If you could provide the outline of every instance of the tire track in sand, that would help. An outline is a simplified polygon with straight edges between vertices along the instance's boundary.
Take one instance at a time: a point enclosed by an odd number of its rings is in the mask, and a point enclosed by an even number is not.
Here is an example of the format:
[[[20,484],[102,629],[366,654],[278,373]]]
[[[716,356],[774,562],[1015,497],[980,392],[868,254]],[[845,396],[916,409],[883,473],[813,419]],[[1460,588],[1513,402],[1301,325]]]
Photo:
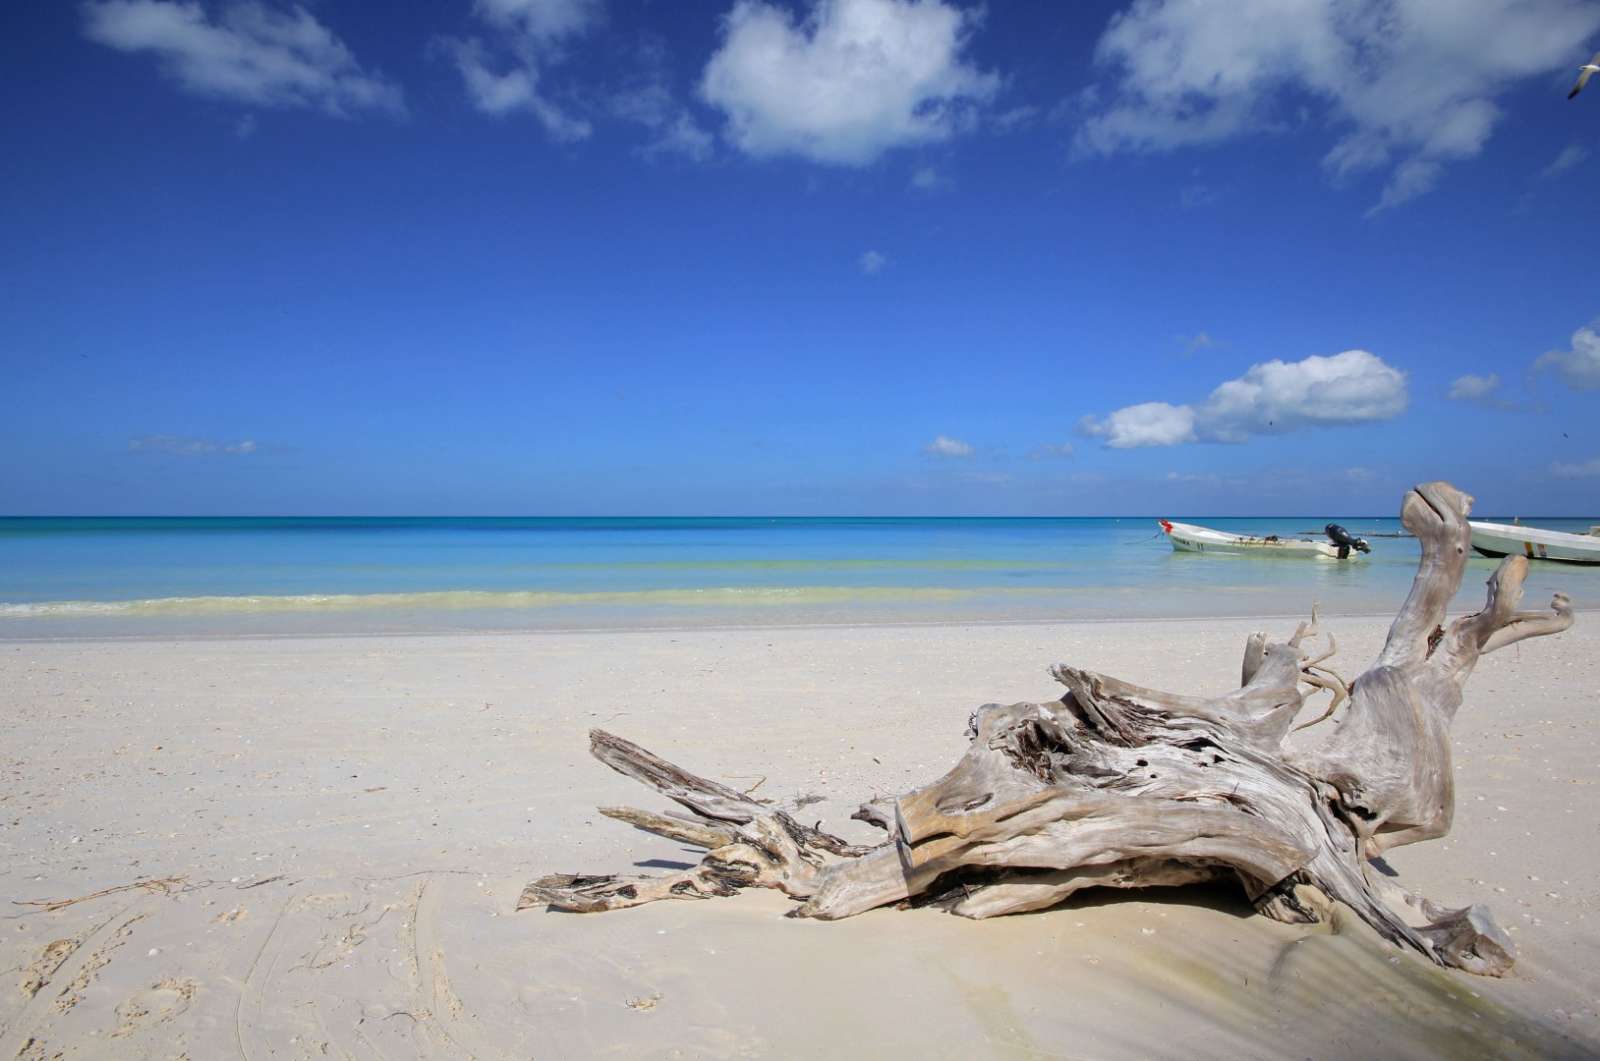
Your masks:
[[[282,945],[272,948],[284,919],[299,897],[291,890],[275,918],[241,983],[235,1011],[235,1039],[240,1058],[250,1061],[251,1055],[246,1046],[246,1009],[250,1008],[253,1024],[259,1025],[263,1006],[264,984],[271,979],[282,953]],[[270,947],[274,951],[266,971],[258,981],[258,973]]]
[[[486,1047],[477,1033],[476,1023],[454,990],[445,966],[444,952],[438,937],[438,910],[442,888],[438,881],[428,877],[419,891],[412,926],[412,931],[419,1006],[429,1019],[419,1022],[419,1027],[449,1057],[480,1059],[500,1057],[500,1052]]]
[[[134,924],[148,916],[143,903],[133,903],[122,907],[90,930],[76,947],[57,964],[13,1022],[0,1033],[0,1058],[12,1059],[37,1038],[35,1034],[52,1015],[64,1014],[76,1005],[80,991],[95,979],[99,970],[111,961],[110,953],[122,945]],[[46,990],[57,984],[65,984],[59,991]]]

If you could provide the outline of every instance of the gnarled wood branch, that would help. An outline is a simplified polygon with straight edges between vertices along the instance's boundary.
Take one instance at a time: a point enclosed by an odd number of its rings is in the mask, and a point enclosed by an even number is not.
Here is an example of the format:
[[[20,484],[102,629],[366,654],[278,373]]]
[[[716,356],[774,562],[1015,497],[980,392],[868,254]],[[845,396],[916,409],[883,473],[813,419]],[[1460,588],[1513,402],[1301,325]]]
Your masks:
[[[1558,633],[1574,621],[1569,601],[1557,594],[1548,613],[1518,612],[1527,560],[1509,556],[1493,574],[1484,609],[1445,626],[1445,607],[1459,586],[1468,554],[1470,497],[1446,483],[1429,483],[1407,493],[1401,519],[1422,545],[1418,573],[1375,664],[1351,684],[1325,665],[1338,646],[1313,656],[1306,646],[1320,634],[1316,614],[1282,644],[1256,633],[1247,641],[1238,689],[1210,697],[1166,693],[1062,664],[1050,671],[1067,691],[1056,701],[983,706],[972,716],[969,750],[949,773],[921,789],[866,804],[854,816],[888,831],[886,842],[864,848],[797,822],[787,809],[696,776],[602,730],[590,735],[593,754],[687,809],[670,817],[626,808],[603,808],[605,815],[708,851],[698,867],[658,877],[549,876],[527,886],[522,904],[580,911],[609,910],[664,898],[708,898],[751,886],[774,887],[801,901],[794,915],[830,920],[962,885],[954,912],[976,919],[1049,906],[1083,888],[1168,886],[1231,877],[1265,915],[1288,921],[1321,921],[1340,903],[1390,941],[1440,963],[1483,974],[1501,975],[1512,965],[1510,943],[1481,905],[1454,911],[1401,891],[1373,871],[1368,861],[1392,847],[1445,835],[1455,803],[1448,731],[1472,668],[1483,654],[1528,637]],[[1306,698],[1303,687],[1333,696],[1322,718],[1348,702],[1342,723],[1318,745],[1296,753],[1283,743]]]

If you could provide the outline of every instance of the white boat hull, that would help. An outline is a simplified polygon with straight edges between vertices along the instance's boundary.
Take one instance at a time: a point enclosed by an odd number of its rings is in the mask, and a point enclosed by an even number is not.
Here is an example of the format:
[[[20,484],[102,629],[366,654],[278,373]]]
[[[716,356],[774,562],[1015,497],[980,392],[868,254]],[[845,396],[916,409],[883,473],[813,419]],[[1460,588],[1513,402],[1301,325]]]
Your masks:
[[[1331,543],[1307,539],[1239,535],[1200,526],[1161,520],[1160,524],[1175,550],[1262,556],[1278,556],[1336,560],[1340,558],[1338,547]],[[1363,555],[1352,550],[1351,557]]]
[[[1474,521],[1469,521],[1472,547],[1480,554],[1494,558],[1520,554],[1529,558],[1571,563],[1600,564],[1600,536],[1575,534],[1532,527]]]

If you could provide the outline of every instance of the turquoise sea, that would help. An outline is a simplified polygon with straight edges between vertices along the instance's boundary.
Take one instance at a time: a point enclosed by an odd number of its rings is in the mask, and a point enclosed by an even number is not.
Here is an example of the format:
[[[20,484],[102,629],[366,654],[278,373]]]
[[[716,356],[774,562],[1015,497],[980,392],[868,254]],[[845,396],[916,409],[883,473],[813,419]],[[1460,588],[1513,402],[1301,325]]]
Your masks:
[[[318,633],[764,624],[1067,620],[1151,617],[1304,615],[1315,601],[1329,614],[1391,614],[1402,600],[1415,570],[1417,547],[1395,520],[1330,516],[1238,519],[1175,515],[1176,519],[1243,533],[1317,536],[1330,519],[1373,541],[1372,555],[1355,563],[1175,553],[1151,517],[1035,518],[0,518],[0,638],[191,634]],[[1536,564],[1527,604],[1541,606],[1554,588],[1565,589],[1579,607],[1600,597],[1600,569]],[[1459,606],[1475,608],[1493,562],[1474,558]],[[1582,533],[1591,520],[1524,518],[1527,523]]]

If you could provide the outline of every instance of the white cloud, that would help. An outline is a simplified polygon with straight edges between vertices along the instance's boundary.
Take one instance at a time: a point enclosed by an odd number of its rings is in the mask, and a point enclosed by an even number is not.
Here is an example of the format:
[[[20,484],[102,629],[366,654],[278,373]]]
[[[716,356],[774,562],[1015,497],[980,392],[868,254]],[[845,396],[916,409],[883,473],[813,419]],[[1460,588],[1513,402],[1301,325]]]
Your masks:
[[[1574,463],[1555,462],[1551,467],[1551,474],[1558,478],[1571,479],[1600,477],[1600,456],[1582,462]]]
[[[795,155],[822,163],[864,166],[895,147],[942,141],[971,126],[977,107],[991,99],[1001,86],[998,75],[982,72],[961,57],[979,17],[940,0],[816,0],[805,20],[796,25],[787,9],[761,0],[738,0],[724,20],[724,40],[705,68],[701,86],[702,98],[726,114],[725,136],[741,150],[756,157]]]
[[[973,446],[964,441],[944,435],[938,435],[934,440],[923,447],[923,452],[931,456],[950,458],[964,458],[971,457],[974,452]]]
[[[1564,148],[1550,164],[1541,171],[1540,175],[1541,179],[1551,179],[1575,167],[1585,161],[1590,155],[1589,149],[1581,145],[1571,144]]]
[[[1276,360],[1252,366],[1243,377],[1220,384],[1198,411],[1198,419],[1208,434],[1221,441],[1243,441],[1249,434],[1287,431],[1301,425],[1354,423],[1390,419],[1402,412],[1407,402],[1405,375],[1365,350],[1352,350],[1331,356],[1311,356],[1292,364]]]
[[[1173,445],[1197,441],[1242,442],[1253,435],[1282,433],[1306,427],[1357,423],[1391,419],[1407,406],[1405,375],[1365,350],[1352,350],[1331,356],[1311,356],[1293,363],[1276,360],[1252,366],[1244,375],[1216,386],[1205,401],[1197,405],[1175,405],[1158,401],[1137,404],[1114,411],[1104,418],[1084,417],[1079,429],[1092,436],[1103,438],[1111,449]]]
[[[223,4],[214,19],[200,3],[181,0],[93,0],[80,6],[86,35],[92,40],[122,52],[151,54],[160,60],[166,73],[192,94],[263,107],[312,109],[343,118],[359,112],[406,113],[401,88],[378,74],[364,71],[346,45],[304,8],[295,5],[284,10],[247,0]]]
[[[1492,373],[1487,376],[1479,376],[1471,374],[1463,375],[1452,382],[1447,395],[1448,399],[1464,401],[1480,401],[1488,398],[1498,390],[1501,382],[1498,374]]]
[[[592,133],[590,122],[552,101],[540,87],[542,69],[562,59],[565,44],[586,33],[601,21],[602,11],[599,0],[476,0],[474,11],[478,18],[498,34],[498,49],[479,37],[441,40],[440,45],[458,69],[473,105],[481,112],[498,117],[522,111],[532,114],[552,139],[565,143],[584,139]]]
[[[498,116],[530,106],[536,97],[536,70],[514,65],[503,72],[492,70],[481,39],[446,41],[446,50],[456,65],[475,107],[484,113]]]
[[[196,456],[213,454],[244,455],[255,453],[259,445],[251,439],[232,442],[164,435],[152,435],[130,440],[127,447],[131,452],[162,453],[184,456]]]
[[[880,252],[868,249],[861,254],[858,260],[858,266],[863,273],[870,276],[880,273],[889,263],[888,257]]]
[[[1102,437],[1110,448],[1133,448],[1147,446],[1165,446],[1195,441],[1196,418],[1194,408],[1187,406],[1176,406],[1163,402],[1146,402],[1116,410],[1103,420],[1087,417],[1080,422],[1080,429],[1091,436]]]
[[[1429,190],[1440,178],[1445,163],[1478,155],[1502,114],[1496,100],[1518,82],[1572,64],[1582,42],[1600,28],[1600,6],[1581,0],[1476,0],[1471,4],[1418,0],[1137,0],[1113,18],[1097,45],[1096,63],[1110,74],[1109,82],[1089,95],[1091,114],[1077,134],[1076,149],[1090,153],[1165,150],[1300,124],[1302,111],[1337,131],[1323,163],[1336,179],[1371,170],[1386,170],[1389,175],[1375,210],[1390,208]]]
[[[1579,390],[1591,390],[1600,389],[1600,329],[1600,321],[1579,329],[1573,334],[1569,350],[1547,352],[1535,361],[1535,370],[1554,369],[1570,387]]]
[[[552,42],[585,32],[600,19],[602,9],[599,0],[477,0],[474,6],[477,14],[488,23],[514,31],[532,40]]]

